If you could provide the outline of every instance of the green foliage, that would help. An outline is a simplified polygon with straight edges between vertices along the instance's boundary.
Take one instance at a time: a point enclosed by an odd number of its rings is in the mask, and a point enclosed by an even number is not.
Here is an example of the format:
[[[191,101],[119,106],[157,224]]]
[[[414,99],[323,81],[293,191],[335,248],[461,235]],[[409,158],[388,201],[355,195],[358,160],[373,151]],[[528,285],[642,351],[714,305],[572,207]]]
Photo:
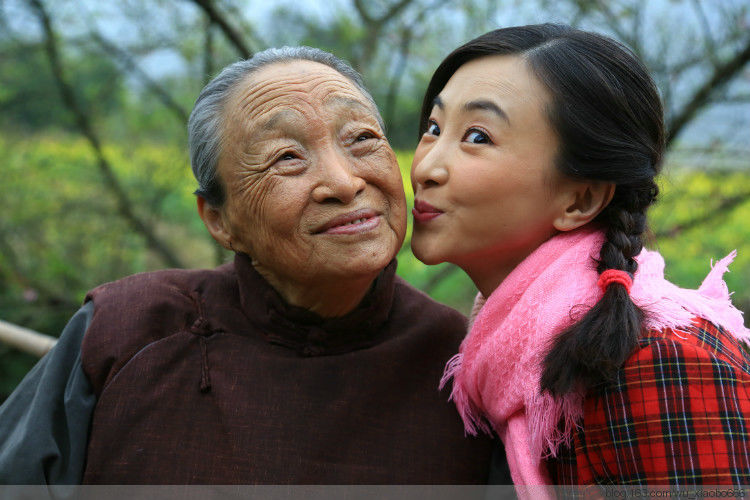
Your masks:
[[[87,290],[99,284],[134,273],[163,267],[161,261],[148,250],[144,241],[121,217],[112,196],[105,188],[88,144],[82,138],[43,134],[28,138],[0,137],[0,155],[3,159],[3,181],[0,185],[0,195],[4,210],[0,225],[0,319],[56,336],[83,299]],[[158,233],[168,241],[184,261],[195,267],[214,265],[214,247],[195,212],[193,191],[196,187],[183,149],[146,143],[133,147],[126,144],[105,147],[105,153],[121,182],[134,201],[135,210],[155,227]],[[0,352],[0,362],[6,371],[19,366],[15,383],[28,368],[28,357],[21,358],[7,349]],[[0,382],[0,397],[4,388]]]
[[[710,269],[710,262],[720,259],[736,248],[738,254],[725,279],[731,292],[735,291],[732,301],[742,309],[750,312],[750,223],[750,173],[742,171],[713,171],[709,172],[676,170],[662,179],[660,186],[662,193],[661,198],[650,214],[651,227],[655,234],[663,233],[673,227],[685,225],[696,218],[707,219],[704,223],[658,238],[657,246],[667,262],[666,271],[668,278],[680,286],[693,288],[697,287]],[[727,209],[720,209],[722,201],[734,197],[744,200]],[[716,214],[709,218],[708,214]]]
[[[36,130],[44,128],[72,128],[74,124],[72,118],[60,103],[60,92],[53,78],[47,57],[40,45],[25,45],[5,44],[0,47],[0,127],[25,130]],[[85,51],[81,51],[76,54],[63,59],[67,69],[66,76],[70,80],[87,112],[99,115],[110,113],[122,104],[123,90],[118,71],[112,62],[99,54]]]

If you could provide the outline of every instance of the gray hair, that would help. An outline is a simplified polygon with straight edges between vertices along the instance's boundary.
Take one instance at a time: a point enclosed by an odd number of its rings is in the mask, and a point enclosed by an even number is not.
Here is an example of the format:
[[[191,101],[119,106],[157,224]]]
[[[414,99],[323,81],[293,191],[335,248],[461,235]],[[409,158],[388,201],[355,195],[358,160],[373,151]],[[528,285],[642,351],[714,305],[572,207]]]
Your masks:
[[[193,173],[200,187],[194,193],[203,197],[211,205],[217,207],[223,205],[225,193],[217,175],[217,165],[221,150],[222,122],[224,104],[234,88],[250,74],[271,63],[305,60],[321,63],[333,68],[353,83],[372,105],[379,123],[385,129],[373,98],[365,87],[361,77],[349,64],[333,55],[320,49],[303,46],[294,47],[271,48],[256,54],[251,58],[233,63],[226,67],[203,88],[196,101],[188,122],[188,138],[190,158]]]

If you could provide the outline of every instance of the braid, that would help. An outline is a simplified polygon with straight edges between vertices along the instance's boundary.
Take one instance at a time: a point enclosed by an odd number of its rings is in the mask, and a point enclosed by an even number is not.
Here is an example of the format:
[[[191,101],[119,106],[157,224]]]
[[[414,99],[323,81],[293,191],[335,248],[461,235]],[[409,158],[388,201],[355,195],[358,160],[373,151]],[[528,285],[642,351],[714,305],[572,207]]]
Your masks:
[[[644,316],[643,311],[633,303],[623,285],[613,284],[606,289],[603,298],[587,312],[582,319],[557,337],[544,362],[544,370],[541,381],[541,389],[556,395],[561,395],[581,386],[586,389],[611,380],[637,345]],[[618,186],[612,201],[596,219],[606,226],[606,239],[602,246],[597,269],[599,274],[609,269],[623,270],[633,276],[638,268],[635,258],[641,251],[643,246],[642,238],[646,228],[646,210],[659,192],[652,178],[638,186]]]
[[[637,264],[634,259],[641,251],[643,246],[642,237],[647,228],[646,209],[653,203],[658,189],[653,181],[644,186],[619,186],[612,201],[602,212],[599,218],[607,227],[606,240],[601,249],[599,264],[597,270],[600,273],[607,269],[618,269],[628,272],[632,276],[637,269]]]

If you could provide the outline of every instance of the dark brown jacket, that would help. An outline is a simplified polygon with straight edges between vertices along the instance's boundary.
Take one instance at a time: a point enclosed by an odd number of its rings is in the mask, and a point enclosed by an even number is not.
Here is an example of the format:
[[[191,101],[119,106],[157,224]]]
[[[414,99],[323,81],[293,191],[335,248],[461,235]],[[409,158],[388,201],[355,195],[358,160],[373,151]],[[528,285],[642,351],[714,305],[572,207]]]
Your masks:
[[[306,310],[288,305],[253,269],[247,256],[238,255],[233,263],[208,271],[165,271],[136,275],[95,289],[87,298],[94,300],[95,312],[82,344],[82,366],[98,398],[93,416],[84,483],[155,484],[217,483],[230,484],[414,484],[485,483],[492,446],[488,440],[464,437],[463,427],[452,404],[436,389],[445,363],[456,350],[466,329],[463,316],[436,303],[395,276],[395,261],[381,274],[372,292],[357,309],[345,317],[326,320]]]

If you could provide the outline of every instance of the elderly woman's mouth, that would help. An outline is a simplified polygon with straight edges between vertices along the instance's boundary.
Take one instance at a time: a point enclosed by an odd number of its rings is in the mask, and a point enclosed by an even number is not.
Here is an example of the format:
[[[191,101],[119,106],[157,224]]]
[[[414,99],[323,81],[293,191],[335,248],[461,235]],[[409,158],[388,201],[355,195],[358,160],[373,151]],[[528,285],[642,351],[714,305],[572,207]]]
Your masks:
[[[314,234],[324,234],[341,235],[363,233],[371,230],[377,227],[380,223],[380,217],[373,209],[361,209],[348,213],[337,216],[331,219],[314,231]]]

